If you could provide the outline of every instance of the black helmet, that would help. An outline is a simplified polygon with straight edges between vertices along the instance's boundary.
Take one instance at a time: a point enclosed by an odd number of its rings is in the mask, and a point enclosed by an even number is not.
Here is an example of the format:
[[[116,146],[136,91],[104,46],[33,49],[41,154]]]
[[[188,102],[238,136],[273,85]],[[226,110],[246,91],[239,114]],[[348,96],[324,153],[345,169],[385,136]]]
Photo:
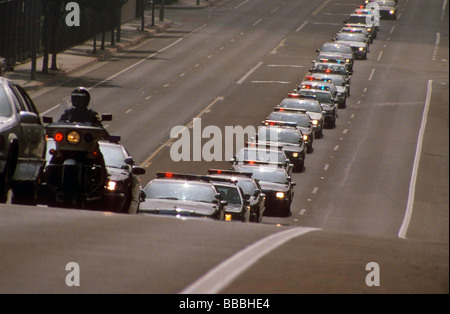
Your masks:
[[[79,87],[73,91],[71,95],[72,105],[76,108],[87,108],[91,99],[90,94],[84,87]]]

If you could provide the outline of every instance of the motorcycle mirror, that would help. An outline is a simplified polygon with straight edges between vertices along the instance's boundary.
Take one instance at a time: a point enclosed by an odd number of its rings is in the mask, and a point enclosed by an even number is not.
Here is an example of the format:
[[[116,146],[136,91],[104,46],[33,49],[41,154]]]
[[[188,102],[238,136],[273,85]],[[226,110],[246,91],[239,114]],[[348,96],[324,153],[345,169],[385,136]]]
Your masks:
[[[102,114],[102,122],[105,121],[112,121],[112,114]]]

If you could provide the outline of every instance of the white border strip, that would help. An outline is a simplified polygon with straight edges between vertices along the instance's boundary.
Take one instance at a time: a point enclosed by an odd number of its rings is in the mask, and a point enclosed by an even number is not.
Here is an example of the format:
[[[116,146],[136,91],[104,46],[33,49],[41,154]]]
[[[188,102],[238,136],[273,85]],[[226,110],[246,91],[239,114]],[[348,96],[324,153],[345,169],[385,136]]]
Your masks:
[[[409,194],[408,198],[407,207],[404,219],[398,234],[398,238],[406,239],[406,235],[410,222],[412,214],[414,202],[415,190],[419,164],[421,155],[424,134],[426,126],[432,91],[432,80],[429,80],[428,83],[426,100],[424,109],[423,113],[421,126],[419,132],[418,142],[417,143],[415,156],[411,178],[409,190]]]
[[[213,294],[217,293],[227,286],[242,273],[255,263],[262,257],[290,240],[294,238],[319,229],[315,228],[297,227],[273,234],[260,240],[229,258],[211,270],[192,284],[180,292],[180,294]]]

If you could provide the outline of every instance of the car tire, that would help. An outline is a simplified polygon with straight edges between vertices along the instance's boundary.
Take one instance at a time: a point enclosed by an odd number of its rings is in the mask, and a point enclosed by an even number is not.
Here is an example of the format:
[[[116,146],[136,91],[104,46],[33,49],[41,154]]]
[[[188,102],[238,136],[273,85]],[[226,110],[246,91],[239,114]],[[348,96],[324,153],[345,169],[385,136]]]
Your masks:
[[[33,206],[37,204],[38,189],[39,185],[37,181],[27,181],[25,182],[18,182],[13,184],[12,189],[12,194],[11,203],[14,204],[28,205]]]
[[[8,193],[10,188],[10,184],[12,176],[12,159],[11,154],[9,154],[6,160],[5,168],[4,169],[3,173],[0,174],[0,203],[6,203],[8,200]]]

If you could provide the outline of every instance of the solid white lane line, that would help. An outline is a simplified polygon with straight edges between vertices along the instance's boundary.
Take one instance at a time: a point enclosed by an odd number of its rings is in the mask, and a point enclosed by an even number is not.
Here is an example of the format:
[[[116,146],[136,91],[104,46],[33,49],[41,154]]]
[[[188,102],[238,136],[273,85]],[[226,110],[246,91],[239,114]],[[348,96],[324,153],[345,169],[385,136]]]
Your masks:
[[[237,84],[241,84],[254,72],[264,63],[262,62],[260,62],[255,66],[237,82]]]
[[[245,1],[234,7],[233,9],[237,9],[243,5],[250,1],[251,0],[245,0]]]
[[[264,256],[276,249],[290,240],[312,231],[321,230],[316,228],[311,228],[300,227],[293,228],[273,234],[260,240],[240,251],[211,270],[189,286],[181,291],[180,294],[215,294],[221,291],[240,275]]]
[[[415,190],[416,183],[422,148],[424,135],[425,130],[427,121],[428,113],[430,105],[432,90],[432,85],[433,81],[429,80],[428,82],[426,99],[423,113],[422,118],[416,149],[414,162],[412,171],[408,197],[407,206],[404,218],[400,229],[398,235],[399,238],[406,239],[406,236],[410,222],[412,214],[414,202]]]

